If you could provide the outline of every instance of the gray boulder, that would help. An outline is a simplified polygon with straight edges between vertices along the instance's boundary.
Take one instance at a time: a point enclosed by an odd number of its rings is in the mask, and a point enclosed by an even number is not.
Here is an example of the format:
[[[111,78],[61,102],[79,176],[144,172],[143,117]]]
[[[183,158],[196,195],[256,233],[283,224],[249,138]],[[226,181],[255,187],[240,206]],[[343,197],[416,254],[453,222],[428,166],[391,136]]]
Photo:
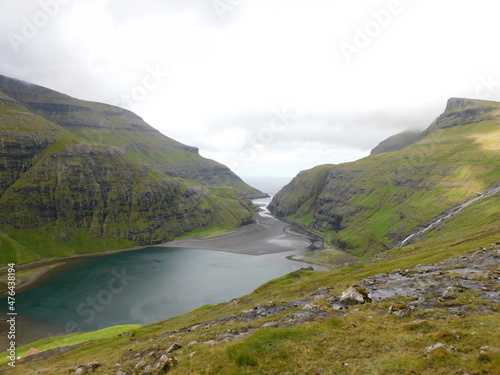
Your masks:
[[[353,285],[355,286],[350,287],[343,292],[340,298],[340,303],[346,306],[354,305],[359,304],[363,304],[368,302],[372,302],[369,292],[364,288],[358,285]]]

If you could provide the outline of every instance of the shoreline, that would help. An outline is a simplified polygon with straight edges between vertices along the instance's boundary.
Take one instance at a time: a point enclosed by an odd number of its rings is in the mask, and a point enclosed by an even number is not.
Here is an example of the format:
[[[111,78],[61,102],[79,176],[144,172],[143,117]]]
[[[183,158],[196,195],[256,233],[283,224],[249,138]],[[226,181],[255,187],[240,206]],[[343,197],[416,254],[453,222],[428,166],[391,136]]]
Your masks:
[[[194,237],[159,244],[142,246],[135,246],[123,249],[111,250],[99,253],[82,254],[54,259],[43,259],[16,266],[16,292],[22,292],[35,286],[58,273],[75,266],[87,259],[107,256],[127,252],[143,250],[150,247],[183,248],[228,252],[256,256],[289,252],[295,250],[305,252],[313,245],[313,240],[306,235],[299,233],[290,233],[286,230],[293,225],[300,227],[305,233],[322,239],[322,243],[320,247],[312,252],[325,249],[325,237],[313,232],[299,223],[284,219],[275,217],[262,210],[262,205],[258,205],[261,209],[255,214],[256,222],[241,227],[233,228],[229,233],[213,237],[206,238]],[[7,289],[7,268],[0,270],[0,298],[6,297]],[[298,258],[302,253],[286,256],[289,260],[328,267],[331,265],[323,265]],[[342,253],[348,254],[339,249],[335,249]]]
[[[305,236],[299,233],[290,233],[284,229],[292,226],[290,222],[269,215],[261,210],[255,214],[256,222],[242,227],[234,228],[234,232],[211,238],[201,238],[193,237],[155,245],[152,247],[179,248],[189,248],[193,249],[219,251],[256,256],[283,253],[293,251],[306,251],[311,245],[312,241]]]
[[[82,254],[53,259],[47,259],[45,258],[35,261],[18,265],[15,266],[16,274],[16,293],[22,292],[37,285],[45,279],[69,267],[75,266],[76,264],[89,258],[101,257],[125,252],[136,251],[144,249],[151,246],[136,246],[128,248],[114,250],[110,250],[100,253],[96,253]],[[4,298],[7,294],[7,268],[0,270],[0,298]]]

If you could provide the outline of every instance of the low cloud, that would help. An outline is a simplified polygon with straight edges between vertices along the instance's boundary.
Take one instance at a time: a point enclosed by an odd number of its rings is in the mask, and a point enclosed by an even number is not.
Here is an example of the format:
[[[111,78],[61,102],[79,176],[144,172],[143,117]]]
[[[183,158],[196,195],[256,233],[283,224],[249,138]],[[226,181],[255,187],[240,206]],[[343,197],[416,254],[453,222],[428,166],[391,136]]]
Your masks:
[[[485,0],[480,7],[471,7],[467,0],[444,0],[438,3],[410,2],[404,4],[404,12],[393,13],[389,22],[369,38],[369,43],[348,62],[340,49],[343,41],[353,43],[358,29],[365,30],[388,4],[364,0],[358,2],[319,0],[304,1],[226,0],[149,0],[141,3],[131,0],[90,0],[83,2],[71,0],[25,0],[0,3],[0,73],[45,86],[78,98],[120,105],[132,110],[169,137],[200,148],[202,154],[239,169],[241,174],[292,176],[300,170],[319,164],[348,161],[364,156],[381,141],[405,129],[424,129],[442,112],[449,97],[460,96],[500,100],[500,51],[494,47],[500,26],[496,19],[500,6],[497,0]],[[158,71],[159,80],[151,80],[151,70]],[[454,17],[449,17],[449,9],[454,11]]]

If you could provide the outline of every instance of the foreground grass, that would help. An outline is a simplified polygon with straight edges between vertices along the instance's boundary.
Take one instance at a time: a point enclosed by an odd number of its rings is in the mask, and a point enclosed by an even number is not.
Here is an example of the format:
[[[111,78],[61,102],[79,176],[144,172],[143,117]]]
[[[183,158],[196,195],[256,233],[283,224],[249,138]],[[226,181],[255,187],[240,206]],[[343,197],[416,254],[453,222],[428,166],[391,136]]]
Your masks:
[[[34,348],[40,351],[47,351],[53,349],[85,343],[90,341],[107,339],[141,327],[141,325],[121,325],[103,329],[98,331],[82,333],[79,332],[68,335],[43,339],[21,347],[18,347],[16,353],[18,357],[24,357],[31,348]],[[0,366],[4,365],[9,361],[7,357],[8,353],[4,352],[0,354]]]
[[[308,323],[299,326],[279,328],[262,328],[250,337],[235,343],[225,343],[209,349],[196,345],[189,349],[198,351],[192,360],[183,361],[172,374],[448,374],[461,372],[495,374],[500,365],[500,356],[496,354],[481,355],[479,348],[486,343],[498,347],[500,340],[491,336],[491,332],[498,328],[499,317],[479,314],[458,318],[444,316],[438,311],[416,311],[417,318],[399,319],[387,314],[388,303],[362,306],[346,316]],[[439,341],[457,348],[456,352],[436,351],[426,357],[425,348]]]

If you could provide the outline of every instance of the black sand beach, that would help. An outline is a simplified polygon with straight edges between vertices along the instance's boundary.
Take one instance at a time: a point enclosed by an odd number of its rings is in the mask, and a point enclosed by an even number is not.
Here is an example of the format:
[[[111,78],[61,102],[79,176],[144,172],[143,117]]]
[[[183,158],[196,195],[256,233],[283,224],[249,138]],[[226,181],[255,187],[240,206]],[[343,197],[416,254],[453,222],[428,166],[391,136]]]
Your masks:
[[[236,229],[234,233],[212,238],[204,239],[192,238],[174,241],[158,245],[156,246],[165,247],[176,247],[222,251],[250,255],[259,255],[270,254],[300,250],[304,250],[311,245],[311,241],[299,234],[293,234],[293,232],[285,229],[292,225],[279,219],[273,217],[264,211],[260,211],[256,216],[257,223],[247,225]]]

